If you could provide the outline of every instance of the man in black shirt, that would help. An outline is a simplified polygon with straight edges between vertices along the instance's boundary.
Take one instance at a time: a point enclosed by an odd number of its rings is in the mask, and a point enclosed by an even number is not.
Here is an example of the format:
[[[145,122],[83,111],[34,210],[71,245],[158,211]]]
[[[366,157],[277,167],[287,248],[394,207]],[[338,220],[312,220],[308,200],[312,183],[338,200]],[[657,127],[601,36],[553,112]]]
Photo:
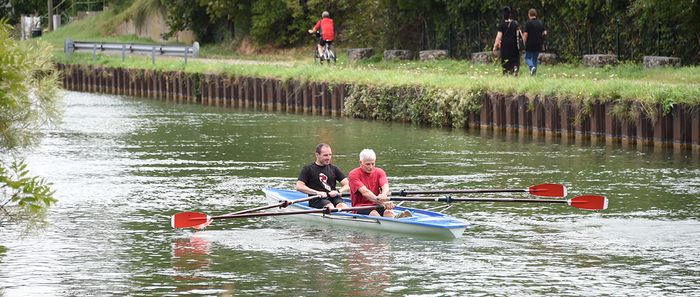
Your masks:
[[[536,75],[538,58],[539,54],[542,49],[543,41],[544,37],[547,33],[541,20],[537,19],[537,11],[534,9],[529,9],[528,14],[529,20],[525,23],[523,33],[523,40],[525,44],[525,61],[529,68],[530,73],[532,76]]]
[[[304,166],[299,176],[295,186],[296,190],[311,195],[320,195],[321,197],[309,201],[310,206],[316,208],[321,208],[325,207],[330,208],[336,207],[341,208],[345,208],[349,207],[342,201],[341,192],[347,192],[349,188],[348,184],[348,180],[339,168],[331,163],[332,153],[331,147],[328,144],[322,143],[317,145],[315,154],[316,160],[312,163]],[[336,186],[338,180],[342,187],[337,191]]]

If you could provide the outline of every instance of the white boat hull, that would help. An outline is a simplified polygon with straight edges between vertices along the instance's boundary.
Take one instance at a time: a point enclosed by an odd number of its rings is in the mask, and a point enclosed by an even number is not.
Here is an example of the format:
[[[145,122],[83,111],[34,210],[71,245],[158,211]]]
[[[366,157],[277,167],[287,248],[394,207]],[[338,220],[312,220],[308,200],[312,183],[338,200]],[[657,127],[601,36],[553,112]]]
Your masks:
[[[343,212],[339,212],[330,214],[302,214],[295,217],[309,221],[320,222],[324,224],[330,224],[340,226],[350,227],[357,230],[368,230],[393,233],[419,237],[423,238],[452,239],[461,237],[468,225],[468,224],[456,218],[439,213],[417,209],[401,207],[397,207],[397,211],[409,210],[413,213],[414,217],[398,219],[363,215]],[[295,200],[301,198],[306,197],[306,194],[294,191],[275,189],[264,189],[269,204],[275,204],[285,200]],[[293,211],[310,209],[306,203],[302,202],[286,207],[279,211]]]

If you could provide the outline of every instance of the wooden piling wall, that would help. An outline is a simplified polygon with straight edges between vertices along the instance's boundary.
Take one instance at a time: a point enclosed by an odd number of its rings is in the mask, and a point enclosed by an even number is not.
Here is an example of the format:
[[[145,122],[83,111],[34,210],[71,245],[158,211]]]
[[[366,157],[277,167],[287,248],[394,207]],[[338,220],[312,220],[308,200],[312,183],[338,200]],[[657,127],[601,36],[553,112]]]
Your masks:
[[[103,93],[141,97],[182,104],[186,103],[231,108],[237,108],[331,116],[344,116],[344,100],[348,96],[349,86],[344,84],[330,84],[322,82],[303,83],[296,81],[284,81],[268,78],[237,77],[211,74],[191,74],[176,72],[57,64],[64,88],[72,91]],[[682,150],[689,149],[700,151],[700,110],[696,107],[685,105],[675,105],[670,113],[663,114],[662,106],[658,104],[655,119],[640,116],[633,120],[621,120],[612,115],[612,103],[606,102],[593,105],[587,117],[576,118],[583,111],[576,104],[569,102],[559,102],[553,99],[531,98],[490,93],[482,96],[482,107],[480,111],[469,114],[467,126],[485,131],[497,129],[540,137],[558,137],[580,141],[615,143],[637,146],[664,146]]]

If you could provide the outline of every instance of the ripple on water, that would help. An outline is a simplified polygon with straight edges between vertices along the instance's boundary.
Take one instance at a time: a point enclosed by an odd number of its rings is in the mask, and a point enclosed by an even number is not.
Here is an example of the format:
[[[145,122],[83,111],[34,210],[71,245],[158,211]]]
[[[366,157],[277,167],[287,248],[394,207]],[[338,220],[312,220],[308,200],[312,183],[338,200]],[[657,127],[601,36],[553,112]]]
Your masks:
[[[697,295],[699,228],[697,220],[700,171],[689,160],[646,152],[562,144],[549,145],[529,140],[505,140],[493,135],[476,137],[460,130],[451,131],[377,122],[220,109],[191,105],[177,105],[138,99],[68,92],[64,122],[48,130],[40,146],[28,156],[32,172],[53,181],[60,202],[49,211],[50,228],[40,236],[18,239],[13,230],[2,244],[9,249],[2,258],[0,290],[7,296],[142,295],[261,295],[316,296],[355,295],[372,296],[559,295],[580,296],[621,295]],[[463,238],[452,241],[427,241],[270,218],[218,221],[203,232],[170,229],[170,215],[187,209],[217,215],[265,204],[261,189],[267,187],[293,188],[299,167],[313,159],[312,149],[317,141],[328,141],[334,145],[334,161],[346,170],[357,165],[357,152],[366,147],[376,148],[394,190],[516,188],[547,182],[564,182],[572,195],[599,193],[610,197],[610,209],[596,214],[562,206],[488,203],[455,204],[445,212],[472,223]],[[439,206],[433,203],[407,203],[424,208]],[[498,197],[520,198],[524,196],[513,192]]]

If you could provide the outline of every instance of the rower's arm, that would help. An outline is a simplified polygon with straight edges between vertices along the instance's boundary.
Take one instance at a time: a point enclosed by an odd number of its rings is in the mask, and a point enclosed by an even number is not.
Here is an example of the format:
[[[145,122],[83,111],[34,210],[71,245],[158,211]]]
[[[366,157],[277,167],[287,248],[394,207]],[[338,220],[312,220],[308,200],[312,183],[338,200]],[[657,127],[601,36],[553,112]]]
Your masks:
[[[322,195],[326,192],[322,192],[314,190],[308,187],[303,181],[297,180],[295,187],[296,190],[307,194],[314,195]]]
[[[389,200],[389,197],[388,197],[390,193],[389,184],[387,183],[386,182],[383,186],[382,184],[380,198],[387,201]]]
[[[349,180],[346,178],[340,182],[341,184],[341,188],[339,189],[338,190],[339,193],[349,192]]]
[[[365,186],[360,187],[358,190],[363,197],[371,201],[371,202],[379,204],[380,202],[379,198],[371,191]]]

